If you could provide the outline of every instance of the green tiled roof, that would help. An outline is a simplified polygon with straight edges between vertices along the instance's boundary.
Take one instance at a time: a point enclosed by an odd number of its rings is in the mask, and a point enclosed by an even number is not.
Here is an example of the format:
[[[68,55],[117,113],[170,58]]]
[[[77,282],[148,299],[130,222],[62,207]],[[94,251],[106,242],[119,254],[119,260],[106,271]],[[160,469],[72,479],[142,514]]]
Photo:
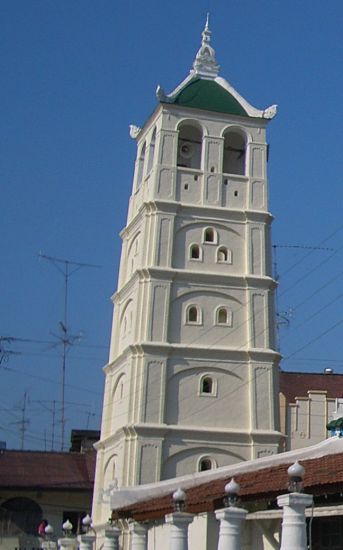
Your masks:
[[[247,112],[233,96],[219,84],[213,80],[198,79],[191,82],[184,88],[179,93],[174,100],[174,103],[183,106],[205,110],[242,116],[248,116]]]

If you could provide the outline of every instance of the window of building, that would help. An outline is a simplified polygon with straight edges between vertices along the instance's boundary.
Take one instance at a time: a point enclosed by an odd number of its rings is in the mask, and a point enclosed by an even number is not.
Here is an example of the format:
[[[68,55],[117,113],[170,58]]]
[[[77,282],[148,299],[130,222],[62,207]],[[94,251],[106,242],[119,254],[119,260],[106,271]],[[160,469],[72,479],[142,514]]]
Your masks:
[[[193,244],[190,246],[190,250],[189,255],[190,259],[201,260],[202,258],[202,251],[198,244]]]
[[[230,310],[226,307],[219,307],[216,311],[216,323],[217,325],[221,325],[232,326],[232,311]]]
[[[202,141],[202,130],[198,126],[190,124],[183,124],[179,129],[177,162],[177,166],[189,168],[200,169],[201,167]]]
[[[226,174],[230,174],[245,175],[246,170],[245,166],[246,162],[246,141],[242,134],[236,131],[227,131],[224,137],[223,171]]]
[[[213,390],[213,379],[207,376],[203,378],[201,382],[201,393],[204,393],[211,394]]]
[[[232,251],[223,246],[222,246],[218,248],[217,253],[217,262],[220,263],[232,263]]]
[[[216,467],[216,463],[215,462],[212,458],[208,456],[203,456],[205,457],[201,457],[198,461],[198,471],[201,472],[210,470]]]
[[[203,241],[206,243],[210,243],[215,244],[217,243],[217,232],[214,228],[210,227],[208,227],[204,229],[203,237]]]
[[[217,394],[217,382],[216,378],[215,378],[209,374],[205,374],[200,377],[199,382],[199,394],[203,396],[216,396]]]
[[[196,305],[191,305],[187,307],[186,312],[186,323],[189,324],[201,324],[201,312],[200,308]]]

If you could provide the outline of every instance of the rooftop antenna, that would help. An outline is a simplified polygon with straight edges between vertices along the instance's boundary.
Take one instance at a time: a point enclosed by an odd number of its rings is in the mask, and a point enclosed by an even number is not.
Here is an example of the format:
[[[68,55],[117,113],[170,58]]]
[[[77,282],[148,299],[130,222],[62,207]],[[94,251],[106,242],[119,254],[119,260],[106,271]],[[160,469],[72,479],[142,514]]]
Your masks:
[[[19,425],[19,430],[21,434],[20,441],[21,439],[21,447],[20,445],[21,450],[24,450],[25,437],[25,433],[30,422],[30,421],[26,419],[26,410],[27,406],[28,394],[26,390],[24,393],[22,406],[20,407],[21,411],[21,420],[12,423]]]
[[[82,263],[50,256],[44,254],[40,252],[38,257],[51,262],[62,275],[64,279],[64,306],[63,321],[60,320],[61,336],[57,337],[62,344],[62,377],[61,412],[61,451],[64,450],[65,422],[65,388],[66,366],[66,357],[68,351],[75,341],[79,339],[81,335],[73,336],[69,333],[68,320],[68,289],[69,279],[74,273],[82,268],[101,268],[97,265],[88,263]]]

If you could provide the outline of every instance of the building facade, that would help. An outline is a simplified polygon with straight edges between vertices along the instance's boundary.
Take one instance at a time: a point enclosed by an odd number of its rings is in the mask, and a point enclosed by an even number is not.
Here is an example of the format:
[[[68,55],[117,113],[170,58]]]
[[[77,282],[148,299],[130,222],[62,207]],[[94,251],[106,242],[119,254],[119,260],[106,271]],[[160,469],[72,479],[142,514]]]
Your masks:
[[[108,505],[102,497],[113,483],[124,486],[148,483],[277,453],[280,447],[278,403],[278,366],[280,357],[275,348],[274,280],[272,276],[270,231],[272,220],[268,207],[267,154],[266,129],[268,122],[276,113],[275,105],[263,111],[252,107],[227,81],[220,77],[207,23],[202,34],[202,42],[189,76],[168,96],[159,86],[157,90],[158,105],[143,127],[131,126],[130,134],[137,142],[137,158],[126,226],[121,234],[123,242],[118,287],[113,299],[114,313],[109,362],[105,369],[106,376],[101,439],[97,446],[97,467],[93,516],[95,522],[100,521],[102,501],[108,518]]]

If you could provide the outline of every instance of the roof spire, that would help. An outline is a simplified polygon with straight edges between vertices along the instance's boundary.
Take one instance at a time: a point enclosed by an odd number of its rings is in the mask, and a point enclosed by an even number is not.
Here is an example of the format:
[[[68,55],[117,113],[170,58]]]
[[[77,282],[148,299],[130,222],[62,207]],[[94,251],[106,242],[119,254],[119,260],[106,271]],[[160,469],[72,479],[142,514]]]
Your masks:
[[[209,13],[207,13],[206,22],[205,27],[202,33],[202,41],[201,46],[197,53],[193,64],[193,68],[192,72],[201,77],[213,79],[217,77],[219,70],[219,66],[216,62],[215,57],[215,50],[211,47],[210,42],[211,32],[209,29]]]

